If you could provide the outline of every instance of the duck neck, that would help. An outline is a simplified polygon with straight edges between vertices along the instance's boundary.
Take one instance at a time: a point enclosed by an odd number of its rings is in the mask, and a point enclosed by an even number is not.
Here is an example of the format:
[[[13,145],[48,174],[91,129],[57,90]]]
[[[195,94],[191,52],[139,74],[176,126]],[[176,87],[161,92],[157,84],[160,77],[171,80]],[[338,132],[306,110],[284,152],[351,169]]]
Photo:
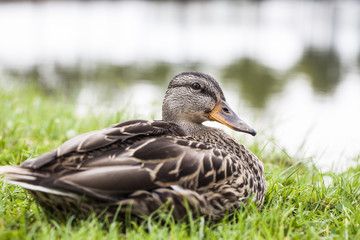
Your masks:
[[[169,111],[169,107],[165,103],[163,106],[163,112],[162,117],[163,121],[174,123],[182,127],[184,131],[185,131],[187,135],[193,135],[206,129],[208,128],[201,123],[205,120],[200,117],[199,117],[195,114],[185,114],[182,112]]]
[[[177,121],[173,123],[175,123],[182,127],[185,131],[186,131],[187,135],[195,135],[199,132],[201,132],[209,128],[201,123],[197,123],[184,121]]]
[[[184,120],[186,119],[176,118],[171,118],[163,117],[163,121],[174,123],[180,126],[186,133],[186,135],[196,135],[196,133],[200,132],[207,129],[209,127],[207,127],[200,122],[188,121]]]

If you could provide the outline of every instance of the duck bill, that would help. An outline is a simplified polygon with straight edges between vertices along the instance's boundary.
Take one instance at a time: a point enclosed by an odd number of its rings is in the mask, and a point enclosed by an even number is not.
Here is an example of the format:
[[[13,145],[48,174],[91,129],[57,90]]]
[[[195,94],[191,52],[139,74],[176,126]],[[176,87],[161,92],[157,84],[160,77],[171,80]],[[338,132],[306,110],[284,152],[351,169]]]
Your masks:
[[[214,108],[209,114],[208,118],[210,119],[208,120],[216,121],[227,126],[232,129],[236,131],[242,132],[250,134],[254,136],[256,135],[256,131],[252,128],[246,123],[238,117],[234,111],[230,108],[226,102],[226,101],[221,100],[223,101],[218,102]]]

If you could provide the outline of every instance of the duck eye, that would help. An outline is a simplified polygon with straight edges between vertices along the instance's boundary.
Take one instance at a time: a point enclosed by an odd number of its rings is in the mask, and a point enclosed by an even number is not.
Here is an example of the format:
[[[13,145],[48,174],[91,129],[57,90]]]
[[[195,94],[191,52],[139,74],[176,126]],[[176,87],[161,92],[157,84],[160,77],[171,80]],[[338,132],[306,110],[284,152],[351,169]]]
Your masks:
[[[197,82],[195,82],[191,84],[192,89],[197,90],[201,89],[201,85]]]

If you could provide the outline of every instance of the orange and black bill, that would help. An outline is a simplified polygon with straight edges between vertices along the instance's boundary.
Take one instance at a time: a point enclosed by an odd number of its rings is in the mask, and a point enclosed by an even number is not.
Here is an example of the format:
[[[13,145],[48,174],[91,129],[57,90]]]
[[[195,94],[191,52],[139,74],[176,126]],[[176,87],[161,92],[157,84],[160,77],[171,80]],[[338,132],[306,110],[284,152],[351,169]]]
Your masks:
[[[214,108],[209,114],[209,119],[212,120],[216,121],[227,126],[232,129],[238,131],[248,133],[254,136],[256,135],[256,131],[252,128],[246,123],[238,117],[234,111],[230,108],[226,102],[222,100],[218,102]]]

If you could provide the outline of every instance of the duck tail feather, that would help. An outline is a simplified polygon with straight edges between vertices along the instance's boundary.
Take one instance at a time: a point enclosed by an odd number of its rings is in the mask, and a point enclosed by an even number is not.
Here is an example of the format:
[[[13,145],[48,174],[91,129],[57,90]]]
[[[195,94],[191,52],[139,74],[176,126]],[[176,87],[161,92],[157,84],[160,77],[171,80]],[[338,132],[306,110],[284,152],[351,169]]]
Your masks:
[[[20,186],[28,190],[38,192],[42,192],[55,195],[60,195],[70,197],[75,199],[79,199],[80,197],[78,194],[72,193],[49,187],[43,186],[36,184],[36,180],[37,180],[45,175],[33,172],[31,169],[15,166],[0,166],[0,175],[5,175],[5,178],[2,179],[3,181]]]
[[[35,173],[28,169],[19,167],[17,166],[0,166],[0,175],[5,175],[5,176],[4,180],[7,181],[32,181],[37,179],[36,175],[39,175]]]

